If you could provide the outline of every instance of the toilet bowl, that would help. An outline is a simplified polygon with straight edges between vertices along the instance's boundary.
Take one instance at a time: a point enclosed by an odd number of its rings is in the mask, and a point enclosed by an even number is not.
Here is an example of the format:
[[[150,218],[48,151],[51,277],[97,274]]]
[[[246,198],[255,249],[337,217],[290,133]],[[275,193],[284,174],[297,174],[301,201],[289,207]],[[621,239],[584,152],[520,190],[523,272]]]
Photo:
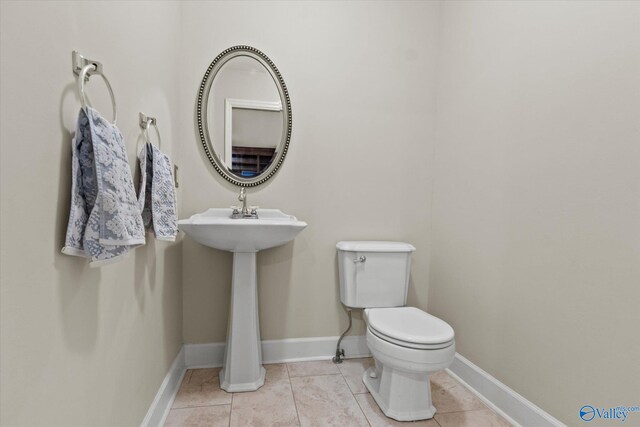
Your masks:
[[[415,307],[406,307],[410,270],[410,254],[416,249],[411,244],[400,242],[358,241],[337,242],[341,302],[347,307],[364,309],[364,316],[367,327],[366,338],[368,347],[375,361],[375,366],[364,372],[363,381],[385,416],[401,421],[410,421],[432,418],[437,410],[432,404],[429,374],[448,367],[452,363],[455,353],[454,331],[446,322]]]
[[[366,341],[375,361],[375,366],[368,369],[363,375],[363,382],[382,411],[386,416],[401,421],[409,421],[432,418],[436,411],[432,403],[429,379],[429,373],[447,368],[452,363],[455,353],[454,330],[445,322],[414,307],[364,309],[367,326]]]

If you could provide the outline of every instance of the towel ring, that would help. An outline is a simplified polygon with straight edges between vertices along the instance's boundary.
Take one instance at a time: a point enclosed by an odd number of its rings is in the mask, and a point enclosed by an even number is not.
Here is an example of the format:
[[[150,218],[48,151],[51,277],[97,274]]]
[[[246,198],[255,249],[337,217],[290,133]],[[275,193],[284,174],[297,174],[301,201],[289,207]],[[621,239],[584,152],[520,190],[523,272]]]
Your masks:
[[[159,149],[161,146],[161,139],[159,130],[157,124],[156,118],[147,116],[141,112],[139,114],[139,124],[143,131],[144,139],[146,143],[152,144],[149,135],[148,131],[151,126],[154,126],[157,134],[158,140],[157,145]]]
[[[115,98],[112,88],[108,80],[104,74],[98,70],[98,67],[94,64],[88,64],[82,68],[79,74],[79,78],[78,82],[81,101],[82,106],[84,110],[89,106],[85,96],[85,81],[88,81],[90,75],[95,74],[100,75],[103,79],[108,89],[112,104],[113,119],[113,123],[115,126],[117,119],[117,114]]]

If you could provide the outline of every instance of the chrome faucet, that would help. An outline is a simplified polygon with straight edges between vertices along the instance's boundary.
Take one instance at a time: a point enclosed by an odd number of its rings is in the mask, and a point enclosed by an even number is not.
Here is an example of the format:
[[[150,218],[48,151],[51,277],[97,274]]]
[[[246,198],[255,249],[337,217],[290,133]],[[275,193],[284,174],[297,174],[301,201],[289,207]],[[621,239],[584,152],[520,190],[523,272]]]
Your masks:
[[[241,212],[243,216],[247,215],[248,213],[247,203],[246,190],[244,187],[242,187],[239,195],[238,200],[243,203]]]
[[[238,199],[242,204],[242,209],[237,206],[232,206],[233,211],[231,217],[232,219],[249,218],[258,218],[257,210],[258,206],[251,206],[250,209],[247,205],[247,200],[246,189],[242,186]]]

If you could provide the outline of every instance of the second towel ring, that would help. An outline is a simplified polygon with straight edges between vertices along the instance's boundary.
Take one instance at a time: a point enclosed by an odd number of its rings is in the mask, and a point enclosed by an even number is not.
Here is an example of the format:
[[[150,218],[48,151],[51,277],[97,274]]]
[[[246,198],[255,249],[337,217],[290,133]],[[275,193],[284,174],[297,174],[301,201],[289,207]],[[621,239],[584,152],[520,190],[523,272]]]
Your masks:
[[[100,72],[95,64],[88,64],[82,68],[79,74],[78,82],[81,101],[83,109],[85,109],[89,106],[86,100],[85,93],[85,81],[88,81],[90,75],[100,75],[103,79],[108,89],[112,104],[113,119],[113,123],[115,126],[117,119],[117,112],[115,98],[112,88],[108,80],[104,74]]]
[[[159,130],[157,125],[157,121],[155,117],[150,117],[145,115],[144,113],[140,112],[139,115],[139,124],[143,131],[143,135],[146,143],[152,144],[149,135],[148,131],[150,126],[154,126],[157,134],[158,140],[157,145],[159,149],[161,146],[161,139]]]

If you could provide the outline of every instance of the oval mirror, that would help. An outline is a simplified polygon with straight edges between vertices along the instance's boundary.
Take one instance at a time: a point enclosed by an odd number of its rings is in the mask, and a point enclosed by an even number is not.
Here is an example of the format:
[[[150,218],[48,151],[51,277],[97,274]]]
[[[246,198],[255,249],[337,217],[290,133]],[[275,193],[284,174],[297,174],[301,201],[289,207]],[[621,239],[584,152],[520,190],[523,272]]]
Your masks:
[[[199,90],[197,106],[197,121],[200,138],[207,156],[214,167],[227,181],[239,186],[250,187],[262,184],[274,175],[284,160],[290,140],[292,123],[290,99],[283,78],[271,60],[257,49],[247,46],[235,46],[225,50],[213,60],[205,73]]]

